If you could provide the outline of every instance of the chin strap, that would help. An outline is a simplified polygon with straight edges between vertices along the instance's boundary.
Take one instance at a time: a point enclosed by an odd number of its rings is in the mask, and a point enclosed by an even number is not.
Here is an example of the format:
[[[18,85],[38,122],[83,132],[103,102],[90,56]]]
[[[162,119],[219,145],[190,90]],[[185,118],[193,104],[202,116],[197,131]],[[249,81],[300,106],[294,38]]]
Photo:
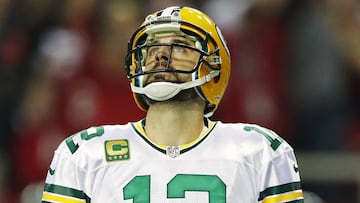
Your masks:
[[[149,98],[156,101],[164,101],[169,99],[173,97],[178,94],[181,90],[183,90],[202,85],[203,84],[210,81],[213,78],[219,75],[220,71],[218,70],[213,70],[207,75],[203,77],[196,80],[183,83],[161,82],[157,82],[151,83],[144,87],[138,87],[131,84],[131,89],[134,93],[143,94],[145,95]]]

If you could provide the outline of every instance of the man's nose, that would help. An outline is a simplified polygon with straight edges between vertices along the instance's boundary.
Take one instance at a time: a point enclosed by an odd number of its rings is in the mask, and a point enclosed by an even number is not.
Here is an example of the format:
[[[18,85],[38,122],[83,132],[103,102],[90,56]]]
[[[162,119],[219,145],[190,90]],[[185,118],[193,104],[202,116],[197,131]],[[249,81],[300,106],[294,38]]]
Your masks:
[[[170,59],[169,58],[170,51],[168,46],[160,46],[156,54],[156,59],[157,61],[166,60],[166,61]]]

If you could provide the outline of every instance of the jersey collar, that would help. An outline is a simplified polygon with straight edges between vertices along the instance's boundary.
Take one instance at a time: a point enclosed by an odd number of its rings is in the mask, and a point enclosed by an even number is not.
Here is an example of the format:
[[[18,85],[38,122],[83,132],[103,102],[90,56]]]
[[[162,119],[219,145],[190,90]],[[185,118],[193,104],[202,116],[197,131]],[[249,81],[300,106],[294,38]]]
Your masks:
[[[188,151],[197,146],[203,141],[206,139],[206,138],[214,128],[216,126],[217,122],[212,121],[207,118],[204,118],[204,126],[202,131],[200,135],[193,141],[189,143],[183,145],[177,146],[167,146],[158,144],[149,139],[149,137],[147,136],[145,131],[146,119],[143,119],[137,122],[131,123],[132,126],[136,133],[146,142],[151,146],[162,153],[167,154],[168,154],[169,147],[170,148],[175,148],[179,149],[179,154],[182,154]]]

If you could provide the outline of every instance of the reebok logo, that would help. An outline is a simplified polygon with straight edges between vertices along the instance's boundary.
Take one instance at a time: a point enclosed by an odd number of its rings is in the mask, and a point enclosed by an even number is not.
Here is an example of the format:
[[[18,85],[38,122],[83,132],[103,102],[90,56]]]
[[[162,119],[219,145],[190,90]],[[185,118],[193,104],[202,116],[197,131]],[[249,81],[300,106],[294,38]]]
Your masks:
[[[55,169],[52,169],[50,166],[48,170],[50,174],[50,175],[54,175],[55,173]]]

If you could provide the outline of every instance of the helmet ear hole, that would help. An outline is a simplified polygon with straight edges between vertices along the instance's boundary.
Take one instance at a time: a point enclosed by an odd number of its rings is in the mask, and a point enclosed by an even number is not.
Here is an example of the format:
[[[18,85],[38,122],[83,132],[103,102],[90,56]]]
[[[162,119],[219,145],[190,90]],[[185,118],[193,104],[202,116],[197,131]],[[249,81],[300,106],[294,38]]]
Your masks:
[[[221,73],[219,73],[219,75],[213,78],[214,82],[214,83],[218,83],[220,79],[221,75]]]

